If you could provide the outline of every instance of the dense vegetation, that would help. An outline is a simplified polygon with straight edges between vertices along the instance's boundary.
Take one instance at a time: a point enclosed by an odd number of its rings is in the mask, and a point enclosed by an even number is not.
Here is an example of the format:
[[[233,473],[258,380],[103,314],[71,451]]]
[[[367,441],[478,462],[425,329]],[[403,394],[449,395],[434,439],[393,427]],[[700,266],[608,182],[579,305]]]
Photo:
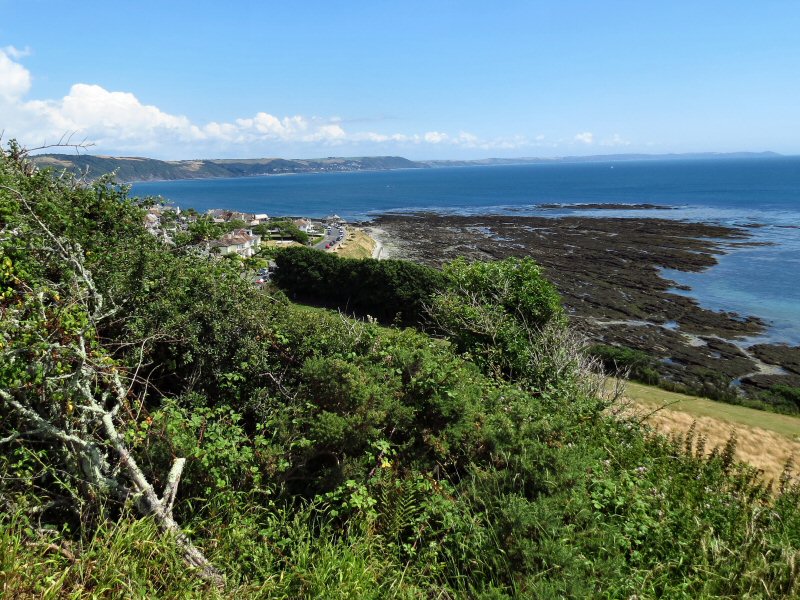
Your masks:
[[[39,166],[67,170],[79,176],[85,175],[92,179],[112,173],[122,182],[140,181],[254,176],[272,174],[394,169],[409,168],[422,168],[428,165],[399,157],[368,157],[308,159],[257,158],[251,159],[220,159],[167,161],[138,157],[112,157],[83,154],[46,154],[33,157],[33,161]]]
[[[800,414],[800,388],[786,385],[774,385],[766,390],[743,390],[737,387],[722,373],[706,370],[701,383],[695,386],[682,385],[660,376],[657,370],[657,362],[655,358],[643,351],[630,348],[600,344],[593,344],[587,348],[587,353],[600,361],[607,373],[619,376],[650,385],[656,385],[666,390],[704,397],[732,404],[741,405],[756,409],[785,414],[796,415]]]
[[[301,230],[289,219],[272,219],[269,223],[257,225],[253,229],[254,233],[261,235],[265,240],[270,238],[273,234],[280,239],[287,239],[297,241],[298,243],[305,244],[309,241],[309,237],[307,233]]]
[[[13,144],[0,159],[0,588],[7,597],[274,598],[587,597],[620,598],[787,597],[799,594],[800,490],[786,476],[769,490],[750,469],[733,461],[734,440],[705,459],[702,439],[669,440],[648,436],[635,421],[612,417],[562,320],[556,297],[533,263],[510,261],[491,266],[457,263],[437,274],[399,262],[335,263],[302,249],[279,268],[284,284],[345,288],[356,283],[336,268],[358,272],[362,306],[386,306],[382,317],[414,320],[426,306],[438,338],[413,328],[387,327],[293,304],[278,290],[255,290],[237,263],[198,254],[187,247],[167,246],[143,229],[141,204],[108,179],[86,187],[31,167]],[[185,566],[188,538],[213,565],[205,570]],[[133,461],[152,486],[148,491],[131,475]],[[185,535],[163,525],[174,516]]]
[[[425,320],[425,304],[430,302],[435,292],[444,286],[444,278],[440,272],[434,269],[406,261],[394,260],[378,261],[374,260],[342,259],[332,254],[319,252],[309,248],[292,247],[281,250],[275,257],[277,270],[274,281],[292,298],[337,307],[347,312],[371,316],[383,322],[399,321],[404,324],[419,325]]]
[[[770,408],[779,412],[790,414],[800,414],[800,387],[796,387],[784,385],[775,385],[759,394],[756,399],[762,402]]]
[[[612,346],[603,344],[593,344],[586,351],[600,360],[606,372],[619,376],[624,376],[639,382],[647,384],[660,384],[660,377],[655,367],[656,359],[643,351],[625,347]]]

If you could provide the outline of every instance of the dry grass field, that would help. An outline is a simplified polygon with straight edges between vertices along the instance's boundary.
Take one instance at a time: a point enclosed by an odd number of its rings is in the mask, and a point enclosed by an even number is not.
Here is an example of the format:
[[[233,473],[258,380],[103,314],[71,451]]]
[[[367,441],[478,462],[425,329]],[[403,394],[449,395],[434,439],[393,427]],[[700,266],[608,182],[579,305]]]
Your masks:
[[[276,247],[280,248],[292,246],[303,246],[303,244],[295,241],[288,240],[286,241],[266,240],[261,242],[261,245],[267,247]]]
[[[668,435],[687,432],[694,421],[697,434],[706,436],[706,451],[725,444],[735,429],[738,437],[736,453],[738,459],[748,463],[763,471],[765,479],[777,479],[781,474],[787,461],[792,457],[795,462],[795,477],[800,466],[800,418],[761,411],[671,392],[632,382],[626,382],[624,396],[631,404],[629,410],[633,410],[657,431]]]
[[[350,229],[347,237],[335,252],[339,256],[345,258],[371,258],[376,244],[375,240],[370,237],[362,229]]]

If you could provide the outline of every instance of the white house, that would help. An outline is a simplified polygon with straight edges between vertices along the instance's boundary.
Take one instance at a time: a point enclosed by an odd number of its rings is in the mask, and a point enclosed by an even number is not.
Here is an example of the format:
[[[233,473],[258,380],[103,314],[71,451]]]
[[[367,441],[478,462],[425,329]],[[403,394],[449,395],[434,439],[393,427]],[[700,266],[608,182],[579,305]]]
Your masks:
[[[298,219],[293,221],[293,224],[301,231],[308,233],[313,228],[313,224],[309,220],[305,219]]]
[[[224,255],[236,253],[246,258],[254,255],[260,245],[261,239],[261,235],[253,234],[252,230],[246,229],[236,229],[226,234],[220,238],[211,242],[210,247],[220,254]]]

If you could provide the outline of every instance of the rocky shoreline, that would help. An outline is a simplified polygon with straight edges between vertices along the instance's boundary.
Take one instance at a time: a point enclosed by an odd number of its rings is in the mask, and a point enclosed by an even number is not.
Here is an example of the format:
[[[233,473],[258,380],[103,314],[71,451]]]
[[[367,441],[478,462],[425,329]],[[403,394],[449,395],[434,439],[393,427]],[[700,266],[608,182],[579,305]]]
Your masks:
[[[369,224],[372,234],[383,246],[382,257],[401,257],[437,267],[459,255],[475,261],[530,256],[541,265],[560,292],[574,324],[592,340],[644,350],[659,361],[658,372],[676,382],[696,387],[712,375],[736,382],[751,391],[779,384],[800,386],[800,348],[771,343],[748,347],[742,340],[762,333],[767,325],[756,316],[707,310],[690,297],[674,293],[678,285],[661,275],[662,268],[699,272],[715,264],[717,256],[734,247],[754,244],[746,229],[654,218],[600,218],[576,216],[556,218],[496,215],[460,216],[418,213],[382,215]]]

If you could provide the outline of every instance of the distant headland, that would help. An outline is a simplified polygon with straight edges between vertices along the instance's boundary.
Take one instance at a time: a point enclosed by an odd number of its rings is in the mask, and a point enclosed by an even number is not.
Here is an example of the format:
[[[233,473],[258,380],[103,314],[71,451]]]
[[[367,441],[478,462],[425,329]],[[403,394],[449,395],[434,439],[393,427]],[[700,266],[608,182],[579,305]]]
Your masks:
[[[32,158],[39,168],[49,167],[64,169],[85,175],[90,180],[115,171],[118,180],[124,182],[166,180],[226,178],[307,173],[334,172],[346,172],[370,170],[386,170],[427,167],[427,165],[399,157],[368,157],[305,159],[264,158],[242,159],[207,159],[168,161],[139,157],[116,157],[81,154],[77,155],[61,154],[42,154]]]
[[[225,178],[275,175],[407,169],[525,164],[542,164],[588,162],[618,162],[644,160],[691,160],[733,158],[774,158],[782,155],[772,152],[747,152],[719,153],[702,153],[662,154],[624,154],[558,157],[554,158],[525,157],[521,158],[492,158],[472,160],[441,160],[413,161],[402,157],[390,156],[362,157],[332,157],[312,159],[258,158],[242,159],[206,159],[167,161],[143,157],[118,157],[84,154],[43,154],[32,157],[39,168],[66,169],[92,180],[113,171],[120,182],[167,180]]]

